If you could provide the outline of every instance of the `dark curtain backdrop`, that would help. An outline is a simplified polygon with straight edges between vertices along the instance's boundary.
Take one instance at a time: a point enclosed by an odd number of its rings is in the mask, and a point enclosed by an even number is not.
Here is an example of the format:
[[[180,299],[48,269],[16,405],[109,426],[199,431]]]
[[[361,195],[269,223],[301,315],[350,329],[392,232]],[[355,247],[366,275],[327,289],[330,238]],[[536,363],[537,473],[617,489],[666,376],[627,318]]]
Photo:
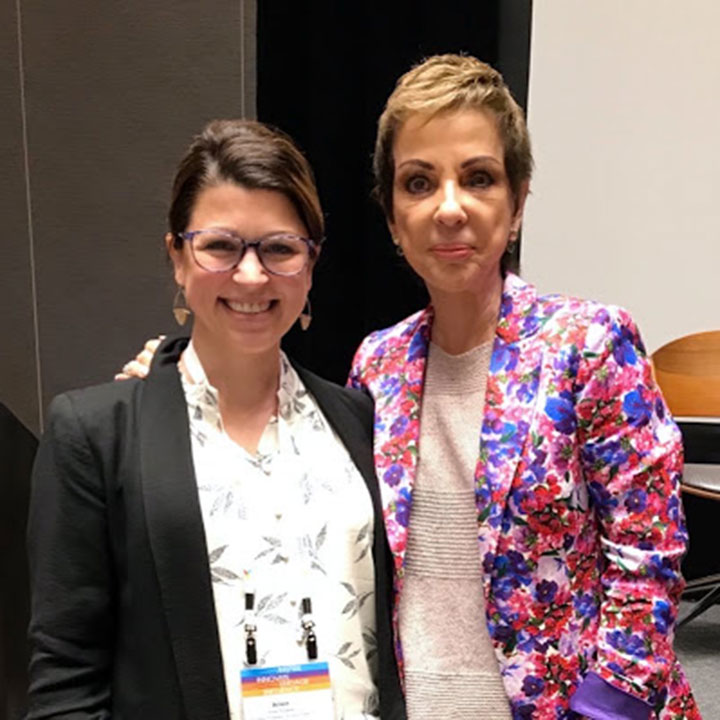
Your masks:
[[[301,3],[258,2],[257,48],[257,118],[276,125],[291,134],[306,153],[315,170],[327,223],[327,242],[317,268],[312,293],[313,323],[307,334],[296,329],[285,339],[286,350],[305,366],[337,382],[344,383],[354,350],[368,332],[391,324],[428,303],[424,288],[394,252],[381,212],[371,199],[371,158],[377,119],[398,77],[425,56],[445,52],[469,52],[501,70],[519,102],[525,106],[527,91],[531,6],[530,0],[495,0],[435,2],[428,1],[337,3],[330,0],[311,0]]]

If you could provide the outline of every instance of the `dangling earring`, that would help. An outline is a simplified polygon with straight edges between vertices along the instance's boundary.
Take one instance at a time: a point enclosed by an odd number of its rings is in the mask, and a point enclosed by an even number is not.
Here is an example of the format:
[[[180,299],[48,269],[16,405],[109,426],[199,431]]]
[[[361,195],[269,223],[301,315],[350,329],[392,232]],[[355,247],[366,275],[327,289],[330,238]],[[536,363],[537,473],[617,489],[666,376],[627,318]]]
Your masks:
[[[394,236],[392,236],[392,240],[395,246],[395,251],[398,257],[404,257],[404,253],[402,247],[401,247],[398,239]]]
[[[312,315],[311,304],[309,298],[307,298],[305,307],[299,317],[300,326],[303,331],[306,331],[309,327],[311,323],[312,319]]]
[[[517,229],[512,229],[509,234],[508,241],[505,252],[508,254],[512,254],[515,250],[516,245],[519,232]]]
[[[176,321],[180,326],[184,326],[192,312],[187,305],[186,296],[185,298],[184,287],[179,286],[174,298],[172,311]]]

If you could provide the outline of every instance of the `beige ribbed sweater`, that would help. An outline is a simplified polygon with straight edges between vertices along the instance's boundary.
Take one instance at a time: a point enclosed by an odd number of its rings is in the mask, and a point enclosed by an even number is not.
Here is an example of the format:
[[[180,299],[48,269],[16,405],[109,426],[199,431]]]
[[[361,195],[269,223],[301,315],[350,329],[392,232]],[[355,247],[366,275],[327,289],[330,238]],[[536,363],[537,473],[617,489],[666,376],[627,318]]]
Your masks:
[[[434,344],[430,346],[423,391],[420,431],[420,459],[414,487],[406,559],[406,572],[400,602],[400,637],[404,651],[408,720],[468,720],[478,718],[510,720],[511,714],[486,624],[474,488],[474,473],[477,460],[486,384],[492,344],[488,343],[458,356],[450,356]]]

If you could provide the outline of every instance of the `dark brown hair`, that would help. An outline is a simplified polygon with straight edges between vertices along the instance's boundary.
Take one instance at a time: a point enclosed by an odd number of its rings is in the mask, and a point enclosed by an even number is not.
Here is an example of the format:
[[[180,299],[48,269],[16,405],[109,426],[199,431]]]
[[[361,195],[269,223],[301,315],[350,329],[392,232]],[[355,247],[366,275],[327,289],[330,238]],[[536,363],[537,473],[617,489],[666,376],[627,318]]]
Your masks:
[[[173,183],[171,203],[168,215],[169,228],[177,248],[183,243],[176,235],[186,230],[198,194],[206,188],[226,182],[231,182],[250,189],[272,190],[282,193],[291,201],[308,232],[309,238],[320,242],[324,235],[324,220],[312,170],[307,160],[288,135],[277,129],[256,121],[242,120],[216,120],[209,123],[193,141],[180,163]]]

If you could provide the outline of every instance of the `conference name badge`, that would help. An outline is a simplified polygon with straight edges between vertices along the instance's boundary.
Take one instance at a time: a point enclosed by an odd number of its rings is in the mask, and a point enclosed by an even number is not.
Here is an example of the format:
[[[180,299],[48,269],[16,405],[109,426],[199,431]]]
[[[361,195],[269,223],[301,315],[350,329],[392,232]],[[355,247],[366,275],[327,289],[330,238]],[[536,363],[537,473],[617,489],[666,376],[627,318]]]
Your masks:
[[[334,714],[329,667],[327,662],[312,662],[303,664],[244,669],[241,673],[241,680],[244,720],[333,720]]]

